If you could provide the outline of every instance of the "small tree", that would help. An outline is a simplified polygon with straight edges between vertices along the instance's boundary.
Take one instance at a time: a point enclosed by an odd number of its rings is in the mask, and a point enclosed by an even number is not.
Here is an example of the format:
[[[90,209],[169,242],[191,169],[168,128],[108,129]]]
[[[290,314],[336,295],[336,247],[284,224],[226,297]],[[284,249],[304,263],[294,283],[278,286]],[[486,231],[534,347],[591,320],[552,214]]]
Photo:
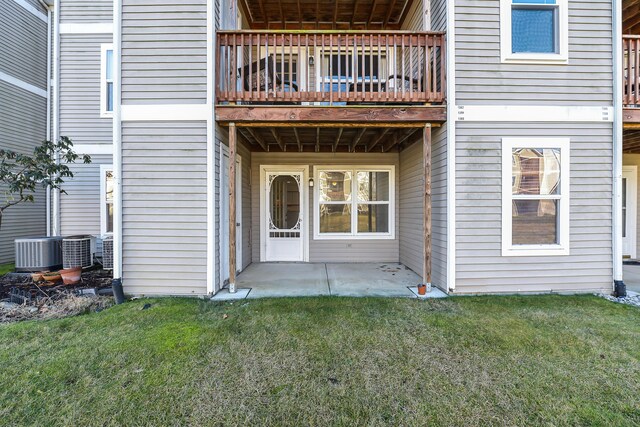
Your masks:
[[[0,185],[4,194],[4,200],[0,200],[0,227],[1,229],[4,210],[23,202],[34,202],[34,195],[38,187],[56,189],[63,193],[67,194],[61,187],[65,179],[75,176],[67,165],[74,163],[81,156],[72,151],[73,143],[69,138],[62,136],[57,142],[43,141],[41,145],[36,147],[31,155],[22,154],[9,150],[0,149]],[[85,164],[91,163],[91,157],[85,154],[82,158]]]

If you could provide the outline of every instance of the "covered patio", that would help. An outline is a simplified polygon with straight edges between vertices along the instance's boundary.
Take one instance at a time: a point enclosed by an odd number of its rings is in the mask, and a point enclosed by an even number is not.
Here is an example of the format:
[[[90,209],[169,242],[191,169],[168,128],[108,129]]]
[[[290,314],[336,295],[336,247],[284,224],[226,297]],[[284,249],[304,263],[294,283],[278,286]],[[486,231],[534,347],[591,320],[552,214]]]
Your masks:
[[[226,288],[214,296],[213,300],[226,300],[250,298],[321,296],[418,298],[417,285],[423,281],[419,276],[403,264],[391,262],[392,263],[253,263],[236,277],[237,292],[231,295]],[[426,298],[437,298],[446,297],[446,293],[434,287],[431,292],[427,294]]]

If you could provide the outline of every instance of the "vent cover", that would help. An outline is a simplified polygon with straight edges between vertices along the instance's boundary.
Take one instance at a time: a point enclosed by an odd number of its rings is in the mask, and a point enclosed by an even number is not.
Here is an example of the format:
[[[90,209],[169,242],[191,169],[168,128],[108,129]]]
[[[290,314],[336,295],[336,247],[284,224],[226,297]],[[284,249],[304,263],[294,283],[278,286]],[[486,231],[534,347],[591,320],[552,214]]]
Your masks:
[[[93,265],[92,236],[81,235],[79,236],[73,236],[65,237],[62,242],[63,268],[67,269],[68,268],[80,267],[85,268]]]
[[[21,272],[52,270],[58,269],[62,264],[62,237],[39,237],[37,238],[24,238],[15,240],[15,261],[16,271]]]
[[[103,269],[108,270],[113,270],[113,237],[108,237],[103,240],[102,252],[103,260],[102,258],[103,265]]]

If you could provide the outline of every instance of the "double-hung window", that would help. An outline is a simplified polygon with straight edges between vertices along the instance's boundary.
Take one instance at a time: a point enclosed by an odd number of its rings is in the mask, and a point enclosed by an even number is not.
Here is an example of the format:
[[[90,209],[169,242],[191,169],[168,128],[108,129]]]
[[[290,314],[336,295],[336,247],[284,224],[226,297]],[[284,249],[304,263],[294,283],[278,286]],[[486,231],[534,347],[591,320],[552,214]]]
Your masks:
[[[394,239],[394,224],[394,174],[395,170],[394,166],[372,167],[342,167],[316,167],[316,189],[314,209],[314,236],[318,239],[351,239],[355,238],[364,239]]]
[[[501,56],[503,62],[566,62],[568,58],[568,0],[501,0]]]
[[[569,139],[527,138],[504,138],[502,142],[502,172],[503,176],[502,187],[502,256],[569,255],[569,155]]]
[[[113,90],[114,90],[113,83],[113,44],[101,44],[101,71],[100,104],[100,115],[104,118],[112,117],[113,113],[113,99],[114,95]]]
[[[101,224],[101,236],[110,235],[113,233],[113,223],[114,213],[113,209],[114,180],[113,169],[112,165],[101,165],[100,172],[101,179],[100,184],[100,202]]]

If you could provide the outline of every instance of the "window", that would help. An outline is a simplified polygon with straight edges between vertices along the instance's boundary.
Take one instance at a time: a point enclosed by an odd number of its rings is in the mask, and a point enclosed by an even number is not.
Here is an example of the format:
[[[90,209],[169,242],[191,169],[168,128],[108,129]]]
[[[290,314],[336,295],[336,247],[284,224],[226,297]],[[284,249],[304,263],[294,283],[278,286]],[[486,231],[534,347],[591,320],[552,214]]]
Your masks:
[[[100,109],[100,115],[104,118],[112,117],[113,111],[113,48],[112,44],[101,44],[101,83],[100,94],[101,92],[100,101],[101,104]]]
[[[503,256],[569,255],[569,139],[525,138],[507,138],[502,141],[503,156],[502,161],[503,173],[502,204],[502,252]]]
[[[367,239],[394,239],[394,174],[395,170],[394,166],[374,167],[342,167],[317,167],[315,179],[315,219],[314,236],[318,239],[362,238]]]
[[[567,0],[501,0],[501,54],[503,62],[566,62],[568,46],[568,25]]]
[[[101,174],[100,193],[101,232],[102,236],[113,234],[113,204],[114,178],[112,165],[101,165],[100,170]]]
[[[297,54],[277,54],[275,57],[275,71],[280,77],[283,82],[284,90],[288,92],[294,90],[290,84],[292,83],[298,86],[298,58]]]

